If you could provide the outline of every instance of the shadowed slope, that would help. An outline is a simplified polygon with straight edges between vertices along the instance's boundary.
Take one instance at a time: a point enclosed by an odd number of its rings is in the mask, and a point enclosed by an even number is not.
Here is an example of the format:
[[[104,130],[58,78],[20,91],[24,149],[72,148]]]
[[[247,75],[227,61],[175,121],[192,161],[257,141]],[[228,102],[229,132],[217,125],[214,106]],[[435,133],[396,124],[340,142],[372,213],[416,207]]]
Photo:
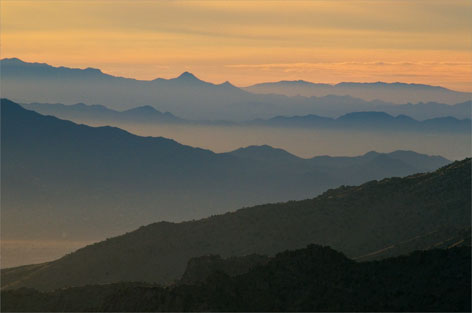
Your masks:
[[[470,190],[471,186],[471,160],[467,159],[442,168],[432,173],[414,175],[403,178],[393,178],[376,181],[353,187],[342,187],[328,191],[314,199],[258,206],[200,220],[175,224],[162,222],[149,225],[130,233],[88,246],[23,276],[17,273],[15,279],[2,279],[5,288],[32,287],[40,289],[51,289],[69,286],[126,281],[139,281],[169,283],[179,278],[183,273],[188,260],[193,257],[211,254],[218,254],[224,257],[245,255],[255,253],[271,255],[286,249],[300,248],[311,243],[328,245],[352,257],[362,256],[406,240],[445,228],[462,228],[470,226],[471,208]]]
[[[123,283],[107,285],[70,288],[44,293],[29,289],[2,291],[2,311],[72,311],[76,312],[107,311],[115,312],[142,311],[185,311],[250,312],[343,311],[363,312],[380,311],[394,312],[403,311],[435,311],[439,312],[470,311],[471,256],[470,247],[454,248],[446,250],[417,251],[409,255],[375,262],[357,263],[347,258],[342,254],[327,247],[311,245],[304,249],[280,253],[265,264],[256,267],[245,274],[234,277],[230,277],[222,272],[214,272],[206,280],[195,285],[182,285],[165,288],[141,283]]]
[[[237,152],[216,154],[210,151],[182,145],[170,139],[136,136],[120,129],[111,127],[89,127],[28,111],[8,100],[2,100],[2,239],[67,239],[94,240],[125,232],[152,221],[166,220],[177,221],[199,218],[254,204],[312,197],[330,188],[345,184],[358,184],[369,180],[433,170],[449,162],[445,159],[415,154],[419,160],[411,161],[400,156],[392,157],[388,154],[370,153],[360,157],[342,158],[302,159],[271,147],[255,147]]]

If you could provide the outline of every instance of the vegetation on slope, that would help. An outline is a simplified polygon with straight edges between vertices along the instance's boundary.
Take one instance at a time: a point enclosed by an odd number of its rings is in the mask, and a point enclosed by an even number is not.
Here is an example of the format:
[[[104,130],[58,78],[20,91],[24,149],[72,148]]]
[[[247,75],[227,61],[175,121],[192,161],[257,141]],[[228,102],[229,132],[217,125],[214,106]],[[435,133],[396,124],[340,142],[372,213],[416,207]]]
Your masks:
[[[377,261],[358,263],[327,247],[310,245],[306,248],[294,251],[287,251],[279,254],[264,265],[257,266],[245,274],[231,277],[221,272],[215,272],[205,282],[192,285],[179,285],[166,288],[137,283],[122,283],[107,285],[78,287],[58,290],[46,293],[24,288],[10,291],[2,291],[2,311],[106,311],[123,312],[134,311],[328,311],[471,311],[471,254],[470,247],[456,247],[446,250],[417,251],[409,255]]]
[[[328,245],[352,258],[364,256],[396,244],[437,231],[449,234],[445,229],[470,227],[471,211],[471,159],[461,160],[431,173],[413,175],[403,178],[393,178],[370,182],[359,186],[342,187],[328,191],[313,199],[257,206],[200,220],[178,223],[161,222],[142,227],[135,231],[89,246],[23,275],[21,271],[2,271],[2,288],[32,287],[43,290],[74,286],[132,281],[169,284],[181,277],[189,260],[193,257],[219,253],[222,257],[249,255],[254,253],[270,255],[289,249],[298,249],[312,243]],[[416,249],[428,248],[431,242],[425,241],[424,247],[419,243],[396,253],[406,253]]]

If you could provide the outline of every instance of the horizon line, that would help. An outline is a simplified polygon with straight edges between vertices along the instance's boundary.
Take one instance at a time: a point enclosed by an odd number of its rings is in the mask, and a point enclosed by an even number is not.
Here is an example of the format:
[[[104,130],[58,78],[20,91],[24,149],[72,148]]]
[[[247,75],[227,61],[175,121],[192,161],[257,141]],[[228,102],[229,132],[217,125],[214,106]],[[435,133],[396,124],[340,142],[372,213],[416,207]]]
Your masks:
[[[0,59],[0,61],[11,60],[16,60],[23,63],[45,65],[58,69],[63,68],[74,70],[95,70],[105,75],[111,76],[111,77],[127,79],[144,82],[152,82],[160,79],[165,80],[172,80],[184,76],[185,74],[189,74],[199,81],[211,84],[218,86],[218,85],[229,84],[238,88],[242,89],[262,84],[286,82],[300,82],[318,85],[328,85],[334,87],[340,84],[346,83],[365,84],[378,84],[378,83],[390,85],[397,84],[412,85],[433,87],[442,88],[451,91],[472,94],[472,91],[469,91],[453,89],[439,85],[433,85],[420,83],[399,81],[392,82],[380,81],[338,81],[337,83],[329,82],[316,82],[300,79],[291,80],[263,81],[249,85],[239,86],[232,83],[228,80],[221,83],[217,83],[203,80],[193,73],[189,71],[182,72],[176,76],[168,78],[162,77],[158,77],[151,79],[142,79],[111,74],[103,71],[102,69],[93,67],[72,67],[60,65],[54,65],[43,62],[28,61],[15,57],[5,57]]]

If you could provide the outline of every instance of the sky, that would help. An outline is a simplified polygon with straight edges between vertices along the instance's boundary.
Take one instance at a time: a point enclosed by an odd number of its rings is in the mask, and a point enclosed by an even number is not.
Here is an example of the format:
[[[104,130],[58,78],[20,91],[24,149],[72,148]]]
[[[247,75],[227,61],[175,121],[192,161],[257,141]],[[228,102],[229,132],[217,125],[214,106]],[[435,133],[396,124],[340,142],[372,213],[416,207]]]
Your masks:
[[[72,0],[42,1],[2,0],[0,5],[1,13],[1,57],[17,57],[25,61],[80,68],[95,67],[109,74],[140,79],[170,78],[188,70],[204,80],[219,83],[229,80],[237,86],[247,86],[258,82],[301,79],[314,82],[333,83],[344,81],[361,81],[410,82],[445,86],[454,90],[472,91],[472,2],[468,0],[323,0],[302,1],[238,0],[188,1],[166,0],[159,1],[121,0],[108,1]]]

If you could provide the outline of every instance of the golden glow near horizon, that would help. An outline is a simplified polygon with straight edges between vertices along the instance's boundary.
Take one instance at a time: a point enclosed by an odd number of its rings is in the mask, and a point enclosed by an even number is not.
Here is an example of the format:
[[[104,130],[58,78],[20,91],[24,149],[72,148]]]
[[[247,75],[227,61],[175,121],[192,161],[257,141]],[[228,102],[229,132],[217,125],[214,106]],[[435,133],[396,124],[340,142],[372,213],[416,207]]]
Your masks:
[[[84,1],[1,0],[1,57],[17,57],[26,61],[47,63],[56,66],[83,67],[97,67],[110,74],[141,79],[167,78],[176,76],[184,71],[191,71],[202,79],[217,83],[229,80],[236,85],[244,86],[259,82],[302,79],[315,82],[332,83],[343,81],[399,81],[440,85],[459,90],[472,91],[472,60],[471,56],[472,24],[472,2],[468,0],[364,0],[262,1],[258,0],[210,1]]]

